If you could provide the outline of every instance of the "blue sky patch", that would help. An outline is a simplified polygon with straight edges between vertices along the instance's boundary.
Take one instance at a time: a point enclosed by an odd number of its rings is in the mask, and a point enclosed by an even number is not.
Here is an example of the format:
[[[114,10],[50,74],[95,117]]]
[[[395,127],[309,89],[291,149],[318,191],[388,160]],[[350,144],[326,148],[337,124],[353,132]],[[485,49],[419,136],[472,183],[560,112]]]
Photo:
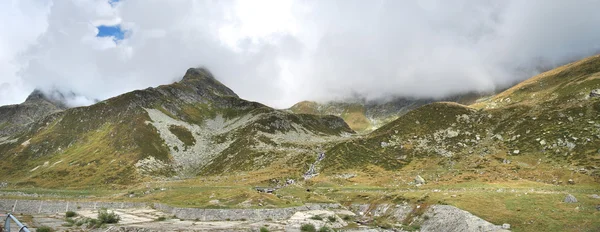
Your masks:
[[[121,40],[124,38],[124,32],[119,25],[109,26],[101,25],[97,27],[99,31],[98,32],[97,37],[114,37],[112,38],[116,41]]]
[[[114,7],[120,0],[110,0],[108,1],[110,5]]]

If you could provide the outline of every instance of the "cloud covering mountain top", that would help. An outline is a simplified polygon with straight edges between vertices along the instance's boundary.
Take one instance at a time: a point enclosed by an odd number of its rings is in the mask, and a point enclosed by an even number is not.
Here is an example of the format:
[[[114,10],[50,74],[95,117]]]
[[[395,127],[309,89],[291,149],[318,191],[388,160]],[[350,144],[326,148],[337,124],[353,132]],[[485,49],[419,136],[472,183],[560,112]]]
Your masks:
[[[600,0],[586,0],[571,2],[554,0],[540,1],[477,1],[473,0],[443,1],[428,0],[410,1],[385,0],[365,1],[344,0],[310,1],[277,0],[239,1],[191,1],[125,0],[117,2],[85,0],[43,1],[13,0],[0,3],[0,104],[21,103],[34,88],[72,92],[79,95],[73,105],[91,104],[86,99],[104,99],[129,91],[172,82],[182,77],[188,67],[206,66],[222,82],[242,97],[277,107],[287,107],[301,100],[328,100],[342,98],[357,94],[372,100],[388,96],[439,97],[470,91],[489,91],[507,86],[549,68],[597,53],[600,49],[600,15],[596,11],[600,6]],[[124,32],[123,38],[98,37],[98,26],[119,26]]]

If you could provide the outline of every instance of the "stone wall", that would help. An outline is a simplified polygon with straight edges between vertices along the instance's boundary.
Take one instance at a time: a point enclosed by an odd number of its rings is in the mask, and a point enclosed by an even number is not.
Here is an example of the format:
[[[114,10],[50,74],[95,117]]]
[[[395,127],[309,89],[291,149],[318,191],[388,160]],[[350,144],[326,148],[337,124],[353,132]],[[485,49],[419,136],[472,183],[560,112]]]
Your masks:
[[[0,212],[33,214],[42,214],[63,213],[67,211],[90,210],[94,210],[102,208],[113,209],[141,208],[149,206],[143,203],[117,202],[87,202],[65,201],[54,201],[32,200],[22,200],[0,199]]]

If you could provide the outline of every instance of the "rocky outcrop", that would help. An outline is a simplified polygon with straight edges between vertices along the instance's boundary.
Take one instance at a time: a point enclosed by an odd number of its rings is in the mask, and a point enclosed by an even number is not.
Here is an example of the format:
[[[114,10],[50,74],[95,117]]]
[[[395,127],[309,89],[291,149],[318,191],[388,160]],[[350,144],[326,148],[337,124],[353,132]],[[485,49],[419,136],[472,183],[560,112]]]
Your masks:
[[[30,124],[47,116],[53,113],[59,112],[67,108],[64,104],[59,101],[49,98],[41,90],[34,90],[23,103],[14,105],[0,106],[0,137],[6,137],[20,133],[27,129]]]
[[[568,203],[576,203],[578,202],[576,198],[573,195],[569,194],[568,194],[563,201],[563,202]]]
[[[420,224],[421,231],[475,232],[488,231],[508,231],[499,225],[495,225],[456,207],[447,205],[433,205],[428,207],[423,215],[413,215],[413,206],[409,205],[398,205],[382,204],[378,205],[362,204],[351,205],[351,210],[364,219],[382,217],[391,218],[398,223],[405,222],[409,216],[414,216],[408,223]]]
[[[468,212],[449,205],[433,205],[429,209],[424,215],[429,218],[421,224],[421,231],[434,231],[457,232],[479,232],[486,231],[493,232],[508,231],[499,226],[488,222]]]
[[[420,185],[425,184],[425,182],[424,178],[419,175],[418,174],[415,178],[415,184]]]

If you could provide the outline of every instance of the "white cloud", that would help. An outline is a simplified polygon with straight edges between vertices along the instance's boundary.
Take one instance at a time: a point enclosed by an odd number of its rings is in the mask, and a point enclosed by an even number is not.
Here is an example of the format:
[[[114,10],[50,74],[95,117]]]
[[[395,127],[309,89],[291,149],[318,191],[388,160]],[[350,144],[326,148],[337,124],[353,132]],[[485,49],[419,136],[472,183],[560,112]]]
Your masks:
[[[35,87],[49,89],[56,88],[66,92],[72,91],[85,96],[72,101],[76,104],[90,104],[84,99],[105,99],[128,91],[169,83],[180,78],[188,67],[206,66],[223,82],[244,98],[283,108],[303,99],[325,100],[357,93],[373,98],[391,95],[426,97],[438,97],[466,91],[485,91],[506,86],[536,73],[540,67],[549,67],[596,53],[600,50],[600,16],[595,11],[600,5],[599,1],[473,1],[469,0],[449,1],[424,0],[414,1],[386,0],[366,1],[343,0],[319,1],[265,0],[257,1],[131,0],[121,1],[113,6],[106,1],[84,0],[71,0],[48,2],[12,0],[0,2],[0,104],[19,103]],[[97,25],[119,25],[128,32],[124,39],[117,43],[110,38],[97,38]]]
[[[17,75],[22,63],[16,58],[23,50],[34,43],[36,38],[44,31],[47,25],[45,18],[48,13],[49,4],[42,2],[34,2],[14,0],[8,0],[4,1],[0,1],[0,105],[19,102],[25,99],[32,87],[23,82]]]

